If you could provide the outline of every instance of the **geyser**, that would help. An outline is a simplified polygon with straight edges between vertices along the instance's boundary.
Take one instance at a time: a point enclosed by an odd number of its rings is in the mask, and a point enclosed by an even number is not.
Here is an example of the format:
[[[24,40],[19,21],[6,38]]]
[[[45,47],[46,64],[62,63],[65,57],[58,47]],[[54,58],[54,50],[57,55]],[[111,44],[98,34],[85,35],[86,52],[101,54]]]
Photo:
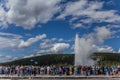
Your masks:
[[[93,65],[94,63],[95,62],[91,59],[89,57],[93,51],[93,46],[92,48],[93,42],[93,40],[89,38],[79,38],[79,35],[77,34],[76,33],[75,44],[74,50],[75,54],[75,65],[74,63],[75,66],[84,65]]]

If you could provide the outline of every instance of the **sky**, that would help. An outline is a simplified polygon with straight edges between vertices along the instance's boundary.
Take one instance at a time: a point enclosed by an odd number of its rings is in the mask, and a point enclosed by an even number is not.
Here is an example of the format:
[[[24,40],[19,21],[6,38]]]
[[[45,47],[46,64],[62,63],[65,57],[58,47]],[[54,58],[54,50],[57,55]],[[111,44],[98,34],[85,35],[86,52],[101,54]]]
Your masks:
[[[80,38],[86,41],[90,40],[92,46],[94,51],[99,52],[113,52],[120,53],[120,7],[119,0],[0,0],[0,62],[10,61],[12,60],[42,55],[54,53],[52,54],[58,54],[63,53],[69,54],[74,53],[74,47],[75,35],[78,33]],[[84,44],[83,48],[85,48],[86,49],[88,44]]]

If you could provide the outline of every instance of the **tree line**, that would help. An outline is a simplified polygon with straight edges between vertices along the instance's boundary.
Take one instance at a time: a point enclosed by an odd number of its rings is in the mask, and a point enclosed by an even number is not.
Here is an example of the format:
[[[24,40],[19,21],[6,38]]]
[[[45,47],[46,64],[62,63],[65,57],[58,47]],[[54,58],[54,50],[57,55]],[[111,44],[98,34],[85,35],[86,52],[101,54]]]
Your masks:
[[[17,60],[12,61],[10,62],[0,63],[2,65],[41,65],[39,66],[48,65],[74,65],[74,54],[50,54],[46,55],[38,56],[35,57],[25,58]],[[96,63],[99,65],[116,65],[120,64],[120,54],[116,53],[92,53],[94,54],[90,55],[90,58],[98,62]],[[100,61],[97,61],[98,60]]]

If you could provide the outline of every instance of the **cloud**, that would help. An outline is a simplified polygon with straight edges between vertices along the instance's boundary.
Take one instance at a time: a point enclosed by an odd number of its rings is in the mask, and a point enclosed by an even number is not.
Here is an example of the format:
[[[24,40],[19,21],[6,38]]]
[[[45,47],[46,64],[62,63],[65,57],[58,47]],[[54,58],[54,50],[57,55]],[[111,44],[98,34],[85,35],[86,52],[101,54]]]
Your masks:
[[[65,39],[61,38],[57,41],[61,42],[64,41],[64,40]]]
[[[43,43],[40,43],[40,48],[43,49],[47,49],[52,47],[53,46],[51,42],[51,40],[47,39],[46,40],[45,39]]]
[[[40,40],[46,37],[46,34],[39,35],[35,37],[31,38],[27,38],[29,39],[26,41],[23,40],[23,36],[15,34],[9,33],[0,32],[0,50],[3,50],[3,51],[4,52],[4,50],[7,51],[14,52],[13,50],[15,50],[15,52],[17,51],[21,51],[22,53],[21,49],[30,47],[31,45]],[[0,61],[2,62],[11,61],[17,59],[18,59],[18,57],[8,56],[8,55],[9,54],[3,53],[6,54],[6,55],[0,55]],[[28,57],[30,56],[25,56]]]
[[[70,45],[66,43],[57,43],[55,44],[54,44],[52,48],[50,50],[54,52],[54,53],[58,53],[62,52],[70,47]]]
[[[74,39],[73,38],[69,39],[66,39],[66,40],[63,38],[53,38],[49,39],[45,39],[41,40],[44,42],[40,43],[40,48],[47,48],[52,46],[54,42],[55,43],[63,43],[61,42],[66,43],[68,43],[74,41]]]
[[[73,2],[74,1],[67,1],[66,3],[62,4],[61,5],[62,0],[46,0],[48,1],[40,0],[7,0],[9,1],[2,2],[0,6],[0,23],[2,28],[8,28],[6,27],[10,24],[15,24],[15,25],[20,27],[20,26],[24,28],[25,29],[31,29],[35,27],[35,24],[39,23],[42,24],[46,23],[49,21],[53,20],[53,18],[59,19],[63,19],[64,20],[68,17],[69,17],[68,22],[75,28],[89,26],[94,23],[102,23],[104,22],[113,24],[114,23],[119,23],[120,21],[120,15],[119,15],[117,10],[111,9],[107,10],[103,8],[105,4],[105,2],[103,1],[97,1],[81,0],[77,0]],[[59,15],[57,17],[55,16],[58,12]],[[3,6],[4,4],[4,8]],[[22,9],[21,7],[22,5]]]
[[[101,52],[114,52],[113,48],[108,46],[108,47],[99,48],[98,51]]]
[[[85,8],[83,7],[86,6],[87,0],[79,0],[81,1],[67,3],[65,7],[64,6],[64,11],[60,13],[62,14],[56,18],[58,19],[62,19],[66,17],[67,16],[71,15],[75,15],[76,13],[74,12],[78,12],[77,13],[81,10]]]
[[[115,52],[113,48],[110,46],[101,46],[93,45],[92,47],[94,48],[95,52],[112,52],[110,53]]]
[[[28,58],[36,56],[33,54],[29,54],[31,55],[27,55],[22,58]]]
[[[57,41],[57,38],[52,38],[51,41]]]
[[[1,49],[5,48],[3,49],[11,48],[16,48],[17,47],[17,43],[18,45],[20,41],[22,37],[22,36],[10,33],[8,33],[0,32],[0,49]]]
[[[103,35],[107,37],[96,36],[98,35],[96,34],[98,33],[94,32],[90,35],[87,35],[80,38],[78,38],[78,43],[77,43],[79,47],[78,48],[79,52],[80,52],[84,51],[82,52],[87,53],[89,54],[95,52],[115,52],[113,48],[111,46],[107,46],[106,44],[106,46],[102,45],[98,45],[98,43],[99,41],[95,41],[98,40],[100,40],[100,41],[100,44],[102,40],[102,43],[104,43],[105,39],[107,39],[108,36],[105,34]],[[74,44],[71,48],[71,49],[75,49],[75,45]],[[95,36],[99,38],[97,39],[95,37]],[[95,35],[92,35],[93,34]],[[109,37],[110,37],[110,36],[109,35]]]
[[[117,12],[117,10],[114,10],[110,9],[112,10],[107,10],[103,9],[105,2],[97,1],[81,0],[77,0],[77,1],[65,3],[67,4],[65,5],[63,10],[59,16],[58,15],[57,19],[67,19],[65,18],[70,17],[69,21],[72,25],[74,28],[83,27],[87,26],[86,25],[90,26],[90,24],[95,23],[102,23],[104,22],[113,24],[111,23],[119,23],[120,21],[120,16]]]
[[[13,57],[8,55],[0,55],[0,60],[1,64],[3,62],[11,61],[17,59],[17,57]]]
[[[71,40],[65,40],[62,38],[52,38],[50,39],[45,39],[41,40],[44,41],[40,43],[40,50],[37,50],[37,55],[40,55],[38,54],[42,55],[47,54],[52,54],[50,53],[54,54],[59,53],[64,53],[64,51],[68,49],[70,46],[69,42],[73,41]]]
[[[44,38],[46,38],[46,34],[41,34],[43,35],[39,35],[34,38],[29,38],[27,41],[21,40],[20,44],[17,46],[20,48],[25,48],[30,46],[34,43]]]
[[[23,37],[20,35],[9,33],[0,32],[0,36],[12,38],[18,38],[18,39]]]
[[[95,27],[93,31],[87,34],[83,34],[82,37],[86,39],[90,39],[96,44],[103,44],[105,40],[112,38],[114,38],[114,34],[116,33],[113,29],[109,28],[106,26],[99,26]]]
[[[4,10],[1,6],[0,4],[0,27],[3,26],[5,28],[7,28],[8,24],[7,26],[6,13]]]
[[[30,46],[34,43],[44,38],[46,38],[46,34],[39,35],[34,38],[28,38],[27,42],[26,40],[25,42],[22,38],[23,38],[23,36],[15,34],[9,33],[0,32],[0,49],[15,49],[22,48],[26,48]]]
[[[2,27],[6,27],[9,24],[15,24],[16,26],[20,26],[24,28],[25,29],[30,29],[34,27],[36,23],[37,25],[38,21],[40,23],[45,23],[51,20],[54,15],[58,12],[59,12],[60,8],[58,5],[58,3],[62,0],[46,0],[48,1],[40,0],[9,0],[5,2],[7,3],[3,5],[9,10],[7,11],[3,8],[5,7],[0,6],[0,22],[2,23],[1,25]]]
[[[62,53],[70,47],[71,46],[67,43],[53,43],[55,44],[51,44],[51,47],[47,49],[44,49],[37,51],[37,54],[51,54]]]
[[[99,27],[95,28],[95,35],[98,41],[98,42],[103,43],[105,39],[111,38],[110,37],[114,34],[113,33],[110,29],[103,26],[104,27]]]

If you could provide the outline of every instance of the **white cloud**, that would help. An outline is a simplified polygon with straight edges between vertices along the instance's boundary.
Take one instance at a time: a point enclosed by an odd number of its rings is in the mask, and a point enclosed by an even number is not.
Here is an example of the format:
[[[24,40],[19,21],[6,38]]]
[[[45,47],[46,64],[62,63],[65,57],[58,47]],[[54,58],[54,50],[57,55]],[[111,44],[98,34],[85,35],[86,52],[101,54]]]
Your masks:
[[[54,45],[51,44],[51,40],[46,39],[46,41],[45,39],[43,43],[40,43],[40,48],[43,49],[47,49],[52,47]]]
[[[3,49],[10,48],[16,48],[17,47],[17,43],[18,45],[20,41],[22,37],[22,36],[10,33],[6,33],[0,32],[0,49],[1,49],[5,48]]]
[[[58,53],[62,52],[70,47],[70,45],[66,43],[57,43],[55,44],[54,44],[52,48],[50,50],[54,52],[54,53]]]
[[[55,14],[60,12],[60,15],[56,18],[59,19],[64,19],[69,16],[71,16],[69,21],[71,25],[75,28],[80,27],[85,27],[86,23],[89,27],[90,24],[95,23],[101,23],[103,22],[112,23],[110,24],[120,22],[120,16],[117,11],[118,10],[107,10],[103,9],[105,2],[97,1],[82,0],[78,0],[73,2],[72,1],[68,1],[68,2],[64,4],[60,4],[61,0],[46,0],[48,1],[40,0],[9,0],[4,2],[7,2],[5,3],[1,3],[0,8],[0,21],[1,27],[6,28],[8,24],[15,24],[17,26],[21,26],[25,29],[32,29],[36,23],[40,23],[42,24],[46,23],[51,20],[54,16]],[[2,5],[6,6],[8,9],[8,11],[5,10],[2,6]],[[22,5],[22,9],[21,7]]]
[[[4,26],[5,29],[7,26],[6,13],[2,7],[1,6],[0,4],[0,27],[3,26]]]
[[[12,38],[18,38],[18,39],[23,37],[20,35],[9,33],[0,32],[0,36],[2,36]]]
[[[86,7],[87,0],[80,0],[76,2],[71,2],[66,4],[68,5],[66,5],[64,10],[61,14],[61,15],[57,17],[57,19],[61,19],[67,17],[65,16],[73,15],[73,16],[77,13],[79,13],[77,12],[83,9],[84,9],[85,5]]]
[[[101,46],[96,44],[94,39],[92,39],[88,37],[89,38],[83,37],[81,38],[79,38],[78,43],[79,48],[78,46],[79,53],[80,52],[85,53],[87,54],[85,55],[89,55],[90,53],[99,52],[112,52],[110,53],[115,52],[113,48],[114,47],[108,46],[103,46],[105,45]],[[71,48],[72,50],[75,49],[75,45],[74,44]],[[82,52],[82,51],[83,51],[84,52]],[[119,51],[118,50],[118,52],[119,52]]]
[[[89,38],[94,41],[95,44],[103,44],[105,40],[112,38],[114,38],[114,34],[117,32],[115,31],[110,28],[108,27],[110,26],[98,26],[94,28],[94,29],[91,33],[85,34],[84,33],[83,38]]]
[[[94,48],[95,52],[112,52],[110,53],[115,52],[113,48],[110,46],[99,46],[93,45],[92,47]]]
[[[66,43],[71,42],[75,40],[71,39],[66,40],[62,38],[52,38],[50,39],[45,39],[41,40],[44,42],[40,43],[40,48],[43,49],[47,49],[53,47],[54,44],[57,43],[63,43],[61,42]]]
[[[33,54],[29,54],[31,55],[27,55],[22,58],[28,58],[36,56]]]
[[[51,53],[49,49],[45,50],[46,49],[42,50],[38,50],[36,55],[40,55],[49,54]]]
[[[68,16],[71,16],[71,18],[69,22],[71,22],[73,26],[73,27],[77,28],[75,27],[85,27],[86,24],[89,25],[93,23],[100,23],[104,22],[111,23],[115,23],[120,22],[120,16],[118,13],[117,15],[117,10],[104,10],[103,7],[105,2],[96,1],[82,0],[77,0],[79,1],[72,2],[68,2],[61,13],[57,18],[58,19],[64,19]]]
[[[102,47],[104,48],[99,48],[98,51],[101,52],[113,52],[113,48],[111,47]]]
[[[98,42],[103,43],[105,39],[106,39],[110,38],[113,34],[113,33],[109,28],[103,27],[98,27],[96,28],[95,29],[95,35],[98,40]]]
[[[30,38],[26,41],[22,40],[21,41],[18,47],[21,48],[25,48],[30,46],[34,43],[44,38],[46,38],[46,34],[41,34],[43,35],[39,35],[34,38]]]
[[[10,24],[15,24],[17,26],[21,26],[25,29],[29,29],[33,28],[35,24],[39,22],[41,23],[45,23],[51,20],[55,13],[56,14],[58,11],[59,13],[60,8],[57,4],[62,0],[46,0],[48,1],[40,0],[8,0],[6,3],[6,5],[8,9],[8,11],[6,11],[3,9],[4,8],[0,6],[0,20],[2,24],[3,28],[5,24],[6,26],[8,22]]]
[[[52,38],[51,41],[56,41],[58,39],[56,38]]]
[[[51,44],[52,46],[50,48],[37,51],[37,54],[53,54],[56,53],[54,54],[58,53],[62,53],[70,47],[71,46],[67,43],[54,43],[56,44]]]
[[[16,59],[16,57],[14,57],[7,55],[0,55],[0,62],[4,62],[11,61]]]
[[[24,48],[31,46],[32,44],[46,37],[46,34],[39,35],[34,38],[30,38],[26,41],[25,41],[21,38],[24,38],[20,35],[9,33],[0,32],[0,49],[11,49]]]
[[[77,23],[73,24],[74,27],[72,28],[76,28],[83,27],[82,23]]]
[[[60,42],[65,41],[63,40],[65,39],[61,38],[57,41]]]

